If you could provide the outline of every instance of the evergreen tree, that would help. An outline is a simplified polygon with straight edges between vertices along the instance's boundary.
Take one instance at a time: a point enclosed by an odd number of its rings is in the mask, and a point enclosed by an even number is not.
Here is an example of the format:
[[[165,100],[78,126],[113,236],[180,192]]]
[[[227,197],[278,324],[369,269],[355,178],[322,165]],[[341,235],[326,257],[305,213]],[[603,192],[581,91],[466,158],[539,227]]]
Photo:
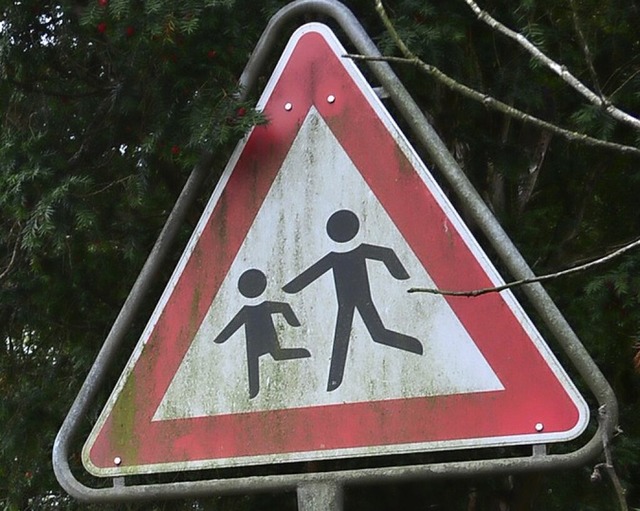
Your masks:
[[[186,240],[236,141],[262,117],[252,109],[256,97],[237,101],[237,80],[267,20],[286,1],[214,0],[95,0],[75,1],[5,0],[0,5],[0,387],[0,502],[5,510],[84,508],[64,495],[52,474],[50,455],[54,436],[195,162],[203,150],[213,151],[217,162],[181,236]],[[603,254],[638,237],[640,218],[636,186],[640,187],[637,155],[573,142],[471,100],[410,65],[394,64],[396,71],[538,275],[553,272]],[[584,99],[516,44],[479,21],[464,1],[397,0],[386,5],[391,20],[411,52],[457,81],[549,122],[603,140],[639,148],[640,130],[617,120]],[[640,253],[636,251],[594,270],[551,282],[546,286],[614,388],[621,404],[621,434],[614,441],[614,465],[626,488],[629,507],[640,508],[640,311]],[[637,1],[550,0],[486,1],[480,7],[524,36],[625,112],[640,113],[640,5]],[[591,466],[568,473],[359,488],[347,491],[347,509],[506,509],[609,510],[617,505],[606,475],[601,483],[590,483]],[[295,509],[295,496],[286,495],[215,499],[166,505],[166,509]],[[376,13],[373,0],[347,2],[386,55],[401,55]],[[152,295],[157,298],[183,245],[177,242],[173,261],[169,261]],[[133,327],[129,347],[133,345],[150,309]],[[159,503],[139,508],[164,508]]]

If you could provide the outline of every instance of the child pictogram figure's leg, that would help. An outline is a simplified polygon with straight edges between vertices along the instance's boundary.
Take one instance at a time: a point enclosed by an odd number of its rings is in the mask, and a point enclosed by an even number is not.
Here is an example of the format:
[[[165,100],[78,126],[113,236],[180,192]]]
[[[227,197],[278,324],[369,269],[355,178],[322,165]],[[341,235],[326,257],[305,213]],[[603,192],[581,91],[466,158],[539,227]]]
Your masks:
[[[278,346],[275,349],[271,351],[272,358],[277,361],[311,357],[311,353],[307,349],[303,348],[282,348]]]

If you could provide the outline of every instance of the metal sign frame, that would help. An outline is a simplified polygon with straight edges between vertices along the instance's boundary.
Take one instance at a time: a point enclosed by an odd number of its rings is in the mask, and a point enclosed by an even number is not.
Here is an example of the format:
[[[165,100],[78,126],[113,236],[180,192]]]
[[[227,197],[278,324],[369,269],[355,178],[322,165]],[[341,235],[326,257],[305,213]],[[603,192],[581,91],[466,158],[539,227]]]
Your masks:
[[[603,438],[610,438],[617,421],[618,409],[613,391],[573,331],[541,285],[529,284],[522,287],[531,304],[598,401],[600,419],[598,429],[587,443],[571,453],[548,455],[544,446],[533,446],[531,456],[329,471],[316,473],[279,474],[126,486],[122,478],[115,479],[113,487],[97,488],[86,486],[75,477],[69,464],[72,442],[77,436],[83,418],[89,409],[127,332],[174,241],[189,208],[196,198],[214,160],[213,153],[205,152],[191,174],[114,324],[56,438],[53,449],[53,467],[59,483],[71,495],[79,500],[106,503],[173,498],[194,498],[215,495],[248,493],[279,490],[298,490],[299,509],[341,509],[341,485],[348,484],[427,478],[514,473],[537,470],[570,468],[585,463],[600,453]],[[385,61],[368,61],[369,68],[439,170],[512,275],[518,279],[533,278],[534,274],[395,74]],[[283,8],[272,18],[259,41],[240,79],[243,100],[253,88],[271,51],[281,37],[281,33],[292,18],[310,14],[330,17],[336,22],[360,53],[375,57],[380,56],[380,52],[350,10],[336,0],[297,0]]]

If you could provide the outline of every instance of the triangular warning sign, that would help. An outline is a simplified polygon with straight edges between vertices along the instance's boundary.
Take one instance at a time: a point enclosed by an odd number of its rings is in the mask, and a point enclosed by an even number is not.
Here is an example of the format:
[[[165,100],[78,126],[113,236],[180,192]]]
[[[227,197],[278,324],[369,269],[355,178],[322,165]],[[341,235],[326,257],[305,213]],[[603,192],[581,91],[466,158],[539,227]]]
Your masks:
[[[583,432],[588,419],[588,408],[510,292],[488,294],[472,298],[407,293],[408,288],[477,289],[502,283],[498,274],[373,91],[329,29],[316,23],[303,26],[293,35],[259,103],[269,123],[254,128],[238,146],[130,360],[83,450],[84,465],[94,475],[110,476],[303,460],[569,440]]]

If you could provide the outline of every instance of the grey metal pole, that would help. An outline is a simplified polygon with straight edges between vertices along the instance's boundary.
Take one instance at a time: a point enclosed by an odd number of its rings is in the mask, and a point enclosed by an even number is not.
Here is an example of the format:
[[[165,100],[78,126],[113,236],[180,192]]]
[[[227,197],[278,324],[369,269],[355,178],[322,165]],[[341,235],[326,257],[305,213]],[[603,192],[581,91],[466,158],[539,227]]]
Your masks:
[[[320,482],[307,483],[299,485],[297,489],[297,493],[298,511],[343,511],[343,489],[342,485],[334,481],[318,481]]]

